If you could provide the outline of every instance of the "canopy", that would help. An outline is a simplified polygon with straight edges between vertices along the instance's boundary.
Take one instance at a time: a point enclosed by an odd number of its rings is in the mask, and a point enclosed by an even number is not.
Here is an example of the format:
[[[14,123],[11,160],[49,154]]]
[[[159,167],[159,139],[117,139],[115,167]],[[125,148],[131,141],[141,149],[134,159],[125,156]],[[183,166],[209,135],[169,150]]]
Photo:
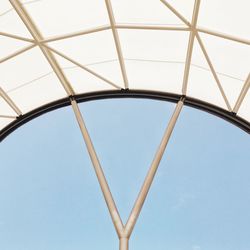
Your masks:
[[[104,98],[117,94],[121,96],[159,96],[177,100],[183,96],[188,104],[212,111],[234,122],[249,132],[250,128],[250,75],[249,71],[250,61],[250,35],[249,16],[250,2],[245,0],[232,1],[220,0],[199,1],[189,0],[108,0],[104,1],[96,0],[0,0],[0,134],[2,138],[24,122],[36,116],[41,112],[67,104],[67,100],[81,96],[100,96]]]

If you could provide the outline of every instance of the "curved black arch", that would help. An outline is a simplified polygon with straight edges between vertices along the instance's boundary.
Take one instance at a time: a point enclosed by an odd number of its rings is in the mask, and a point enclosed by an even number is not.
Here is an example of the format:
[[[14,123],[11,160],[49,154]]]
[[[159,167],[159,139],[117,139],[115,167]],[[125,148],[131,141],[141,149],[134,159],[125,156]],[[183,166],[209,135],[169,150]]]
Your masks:
[[[0,131],[0,142],[4,139],[11,133],[19,127],[31,120],[43,114],[59,108],[67,106],[71,104],[70,100],[71,98],[75,99],[78,103],[94,100],[104,99],[119,98],[141,98],[159,100],[177,103],[183,96],[181,95],[169,93],[153,91],[147,91],[123,89],[122,90],[102,91],[95,92],[76,95],[58,100],[45,105],[38,108],[18,117],[17,119]],[[249,134],[250,134],[250,123],[242,118],[233,113],[211,104],[197,99],[185,96],[184,105],[185,105],[204,111],[219,117],[235,125]]]

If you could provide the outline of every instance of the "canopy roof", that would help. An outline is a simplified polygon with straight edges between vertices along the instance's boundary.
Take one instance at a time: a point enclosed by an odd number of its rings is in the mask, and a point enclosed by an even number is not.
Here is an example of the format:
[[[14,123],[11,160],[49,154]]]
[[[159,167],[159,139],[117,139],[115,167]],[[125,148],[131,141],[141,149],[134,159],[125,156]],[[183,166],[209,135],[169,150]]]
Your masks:
[[[89,93],[101,93],[103,97],[110,95],[111,91],[125,93],[154,93],[187,97],[200,103],[204,106],[212,106],[249,126],[250,118],[250,35],[249,16],[250,2],[245,0],[232,1],[220,0],[199,1],[189,0],[108,0],[104,1],[96,0],[32,0],[0,0],[0,135],[10,127],[16,125],[26,115],[44,107],[48,108],[50,103],[67,98]]]

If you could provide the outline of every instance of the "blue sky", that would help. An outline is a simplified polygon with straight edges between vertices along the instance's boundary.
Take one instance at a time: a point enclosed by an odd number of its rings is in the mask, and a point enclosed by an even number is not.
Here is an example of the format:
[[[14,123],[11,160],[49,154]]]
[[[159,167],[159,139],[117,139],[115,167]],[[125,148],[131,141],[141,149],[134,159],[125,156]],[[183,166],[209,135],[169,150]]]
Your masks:
[[[250,181],[249,155],[250,144],[249,135],[226,121],[192,108],[184,107],[161,163],[150,191],[130,240],[130,250],[166,250],[250,250]],[[46,114],[26,124],[7,137],[0,145],[0,250],[47,250],[118,249],[118,240],[113,226],[73,113],[69,106]],[[174,104],[158,101],[129,99],[98,100],[80,104],[89,131],[121,216],[125,223],[162,136],[167,123],[174,109]]]

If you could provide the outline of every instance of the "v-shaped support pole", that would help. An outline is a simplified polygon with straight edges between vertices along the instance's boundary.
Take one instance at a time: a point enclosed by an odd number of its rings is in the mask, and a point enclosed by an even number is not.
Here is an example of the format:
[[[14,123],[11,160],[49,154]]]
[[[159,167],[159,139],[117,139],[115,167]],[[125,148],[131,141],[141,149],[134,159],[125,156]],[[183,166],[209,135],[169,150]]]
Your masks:
[[[124,226],[113,198],[101,166],[96,153],[92,142],[88,132],[81,113],[77,103],[74,99],[71,100],[71,104],[75,114],[78,123],[82,134],[98,180],[110,214],[115,228],[119,238],[119,250],[128,250],[128,245],[129,239],[138,218],[147,195],[165,150],[168,142],[177,120],[183,106],[184,98],[182,98],[177,104],[173,114],[166,129],[161,142],[156,153],[153,161],[145,179],[136,201],[129,217],[125,226]]]

